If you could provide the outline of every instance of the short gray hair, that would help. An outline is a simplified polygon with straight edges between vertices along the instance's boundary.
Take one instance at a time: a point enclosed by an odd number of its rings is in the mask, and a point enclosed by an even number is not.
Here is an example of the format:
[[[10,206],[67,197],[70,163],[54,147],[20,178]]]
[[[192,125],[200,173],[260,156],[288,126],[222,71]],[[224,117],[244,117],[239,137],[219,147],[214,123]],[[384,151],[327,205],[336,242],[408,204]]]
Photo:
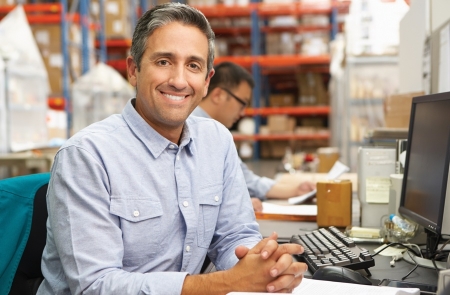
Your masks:
[[[158,5],[144,13],[137,23],[134,31],[130,53],[137,67],[137,70],[140,71],[141,60],[146,48],[148,38],[156,29],[173,22],[179,22],[185,25],[191,25],[196,27],[207,37],[208,43],[207,72],[208,74],[213,67],[214,55],[214,42],[215,36],[207,19],[199,10],[187,5],[179,3],[167,3],[160,5]]]

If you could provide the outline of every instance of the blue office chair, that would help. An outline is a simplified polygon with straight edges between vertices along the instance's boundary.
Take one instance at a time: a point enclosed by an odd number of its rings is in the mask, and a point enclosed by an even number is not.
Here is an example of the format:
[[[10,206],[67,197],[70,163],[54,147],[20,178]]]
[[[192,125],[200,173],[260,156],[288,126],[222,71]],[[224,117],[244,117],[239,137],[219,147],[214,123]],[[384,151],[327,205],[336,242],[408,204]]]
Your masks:
[[[41,257],[46,241],[46,222],[47,218],[46,195],[48,184],[50,177],[50,173],[40,173],[0,180],[0,294],[20,295],[36,294],[38,288],[43,278],[41,270]]]

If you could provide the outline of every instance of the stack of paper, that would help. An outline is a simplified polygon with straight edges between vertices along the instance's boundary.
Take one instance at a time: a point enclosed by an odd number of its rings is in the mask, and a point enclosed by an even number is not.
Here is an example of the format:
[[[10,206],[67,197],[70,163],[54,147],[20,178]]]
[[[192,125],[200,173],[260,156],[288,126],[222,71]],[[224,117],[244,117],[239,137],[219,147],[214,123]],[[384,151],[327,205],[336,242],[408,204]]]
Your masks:
[[[304,278],[299,286],[295,288],[292,294],[298,294],[307,295],[311,294],[332,295],[364,294],[365,295],[419,295],[421,291],[417,288],[399,288],[380,286],[371,286],[355,284],[333,282],[309,279]],[[266,293],[238,292],[232,292],[227,295],[253,295],[268,294]]]

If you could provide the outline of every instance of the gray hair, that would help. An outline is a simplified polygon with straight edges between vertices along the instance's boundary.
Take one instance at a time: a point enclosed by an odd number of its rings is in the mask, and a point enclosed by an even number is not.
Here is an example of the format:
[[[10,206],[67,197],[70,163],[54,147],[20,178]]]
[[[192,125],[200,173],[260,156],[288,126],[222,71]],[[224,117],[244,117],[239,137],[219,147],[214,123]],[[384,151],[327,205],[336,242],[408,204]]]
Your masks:
[[[140,71],[141,60],[146,48],[148,38],[156,29],[173,22],[179,22],[185,25],[191,25],[196,27],[207,37],[208,43],[207,72],[208,74],[213,67],[214,55],[214,42],[215,36],[206,17],[198,10],[190,6],[179,3],[167,3],[156,6],[144,13],[137,23],[134,31],[130,53],[137,67],[137,70]]]

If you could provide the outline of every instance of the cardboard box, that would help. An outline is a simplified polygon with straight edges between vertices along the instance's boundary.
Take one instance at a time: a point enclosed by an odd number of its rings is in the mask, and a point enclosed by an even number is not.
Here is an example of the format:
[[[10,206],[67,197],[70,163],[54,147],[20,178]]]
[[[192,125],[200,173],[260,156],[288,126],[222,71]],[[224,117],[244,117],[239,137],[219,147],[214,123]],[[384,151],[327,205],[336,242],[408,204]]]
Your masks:
[[[385,127],[394,128],[409,128],[410,116],[412,100],[413,97],[424,95],[424,92],[417,92],[413,93],[408,93],[404,94],[392,95],[386,98],[385,103],[384,109],[385,123]]]
[[[131,39],[132,37],[131,17],[130,12],[129,5],[128,1],[118,0],[104,0],[104,4],[105,26],[104,32],[106,39]],[[90,4],[90,8],[91,18],[96,22],[100,22],[100,8],[98,0],[93,0]]]
[[[352,182],[349,180],[329,180],[327,181],[321,181],[317,182],[317,223],[319,227],[326,227],[330,226],[345,227],[352,224]]]
[[[296,125],[296,120],[294,117],[290,117],[287,115],[271,115],[267,117],[267,123],[270,133],[276,134],[279,133],[291,133],[293,132]]]
[[[62,94],[63,88],[63,67],[64,63],[62,51],[61,26],[58,24],[36,24],[31,26],[31,28],[48,73],[49,81],[52,95],[58,95]],[[73,23],[69,26],[68,33],[68,40],[71,46],[68,46],[69,56],[69,70],[70,80],[74,79],[81,76],[82,67],[81,44],[81,27],[77,24]],[[95,35],[91,30],[90,33],[88,46],[90,53],[89,59],[91,65],[95,63],[94,46],[94,41]]]
[[[317,154],[319,161],[317,169],[318,174],[319,173],[328,173],[331,169],[335,163],[335,162],[339,160],[340,155],[339,150],[337,147],[328,147],[324,148],[318,148],[317,150]]]
[[[299,90],[299,97],[298,101],[299,105],[328,105],[329,103],[328,93],[327,92],[321,74],[317,73],[300,73],[296,75],[297,83]]]
[[[285,107],[294,106],[295,104],[295,96],[292,94],[271,94],[269,97],[269,103],[271,107]]]

